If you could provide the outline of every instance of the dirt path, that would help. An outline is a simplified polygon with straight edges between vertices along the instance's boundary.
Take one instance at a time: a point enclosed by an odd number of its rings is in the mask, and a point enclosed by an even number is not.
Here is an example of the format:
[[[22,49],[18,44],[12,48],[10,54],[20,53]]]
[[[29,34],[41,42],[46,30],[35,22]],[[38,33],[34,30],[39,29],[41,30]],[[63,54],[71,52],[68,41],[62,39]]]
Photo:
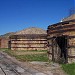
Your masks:
[[[0,65],[1,69],[0,67],[0,73],[4,73],[0,75],[66,75],[62,69],[61,69],[59,64],[54,63],[48,64],[48,62],[22,62],[18,61],[13,57],[11,57],[5,53],[1,52],[0,53]]]
[[[60,68],[62,67],[58,64],[54,63],[49,64],[48,62],[31,62],[27,64],[29,65],[29,66],[41,72],[42,72],[47,75],[68,75]]]

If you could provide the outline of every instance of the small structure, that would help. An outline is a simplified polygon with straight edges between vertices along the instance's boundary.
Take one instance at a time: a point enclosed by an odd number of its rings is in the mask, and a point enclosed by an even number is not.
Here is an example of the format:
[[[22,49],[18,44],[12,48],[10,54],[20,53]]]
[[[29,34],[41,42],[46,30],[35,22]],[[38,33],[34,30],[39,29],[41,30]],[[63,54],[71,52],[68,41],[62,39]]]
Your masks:
[[[74,14],[70,16],[69,17],[62,20],[63,21],[52,25],[49,25],[48,27],[47,34],[48,48],[49,48],[48,51],[49,59],[55,61],[55,62],[64,63],[68,63],[75,62],[75,14]]]
[[[7,38],[0,38],[0,48],[8,48],[8,43],[9,39]]]
[[[0,48],[9,48],[10,43],[9,36],[15,33],[13,32],[9,32],[11,33],[7,33],[5,34],[0,36]]]
[[[30,27],[32,28],[28,28],[15,33],[14,35],[10,36],[11,41],[10,39],[11,47],[10,45],[11,50],[47,50],[46,43],[47,45],[46,34],[47,36],[46,30],[40,29],[41,28]]]

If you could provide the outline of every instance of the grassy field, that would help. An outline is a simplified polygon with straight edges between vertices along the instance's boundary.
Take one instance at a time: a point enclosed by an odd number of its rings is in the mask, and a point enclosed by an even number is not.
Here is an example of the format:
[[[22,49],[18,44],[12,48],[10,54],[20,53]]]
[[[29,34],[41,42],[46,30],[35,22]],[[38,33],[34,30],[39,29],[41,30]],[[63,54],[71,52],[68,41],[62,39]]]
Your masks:
[[[45,54],[34,54],[30,55],[22,55],[16,56],[17,59],[21,61],[43,61],[47,62],[48,60],[47,55]]]
[[[24,61],[22,62],[29,61],[41,61],[48,62],[49,61],[47,55],[47,50],[43,51],[42,50],[38,51],[32,51],[34,50],[30,51],[24,51],[24,50],[19,51],[15,50],[17,51],[13,51],[9,49],[0,49],[0,50],[5,52],[11,56],[12,56],[19,60],[20,61]],[[62,69],[69,75],[75,75],[75,63],[71,63],[73,64],[60,64],[62,65]],[[20,54],[24,53],[25,52],[25,56],[24,54],[22,55],[17,55],[17,53],[22,53]],[[44,52],[40,54],[38,52]],[[26,53],[27,53],[27,54],[26,55]]]
[[[71,63],[73,64],[62,64],[62,67],[65,72],[69,75],[75,75],[75,63]]]
[[[9,49],[0,49],[0,50],[5,52],[11,56],[13,56],[20,61],[42,61],[47,62],[48,60],[47,54],[47,50],[43,51],[44,50],[34,51],[35,50],[29,51],[25,51],[23,50],[19,51],[15,50],[17,51],[13,51]]]

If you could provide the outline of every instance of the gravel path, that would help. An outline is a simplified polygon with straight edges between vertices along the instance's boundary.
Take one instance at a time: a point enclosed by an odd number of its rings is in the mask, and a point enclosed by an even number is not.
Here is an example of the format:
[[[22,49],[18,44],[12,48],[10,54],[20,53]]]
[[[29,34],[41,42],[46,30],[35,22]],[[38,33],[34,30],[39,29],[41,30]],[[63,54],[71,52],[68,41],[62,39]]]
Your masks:
[[[60,65],[55,63],[48,64],[48,62],[21,62],[17,60],[13,57],[11,57],[5,53],[1,52],[0,53],[0,75],[66,75],[62,70],[60,67]]]

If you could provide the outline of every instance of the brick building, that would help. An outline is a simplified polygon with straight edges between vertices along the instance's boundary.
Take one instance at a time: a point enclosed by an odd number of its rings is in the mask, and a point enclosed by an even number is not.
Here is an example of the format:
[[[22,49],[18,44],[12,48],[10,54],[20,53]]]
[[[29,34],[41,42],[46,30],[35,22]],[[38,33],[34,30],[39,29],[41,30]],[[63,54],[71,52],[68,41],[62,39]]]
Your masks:
[[[0,48],[9,48],[10,41],[9,36],[15,33],[13,32],[9,32],[11,33],[7,33],[5,34],[0,36]]]
[[[8,43],[9,39],[7,38],[0,38],[0,48],[8,48]]]

